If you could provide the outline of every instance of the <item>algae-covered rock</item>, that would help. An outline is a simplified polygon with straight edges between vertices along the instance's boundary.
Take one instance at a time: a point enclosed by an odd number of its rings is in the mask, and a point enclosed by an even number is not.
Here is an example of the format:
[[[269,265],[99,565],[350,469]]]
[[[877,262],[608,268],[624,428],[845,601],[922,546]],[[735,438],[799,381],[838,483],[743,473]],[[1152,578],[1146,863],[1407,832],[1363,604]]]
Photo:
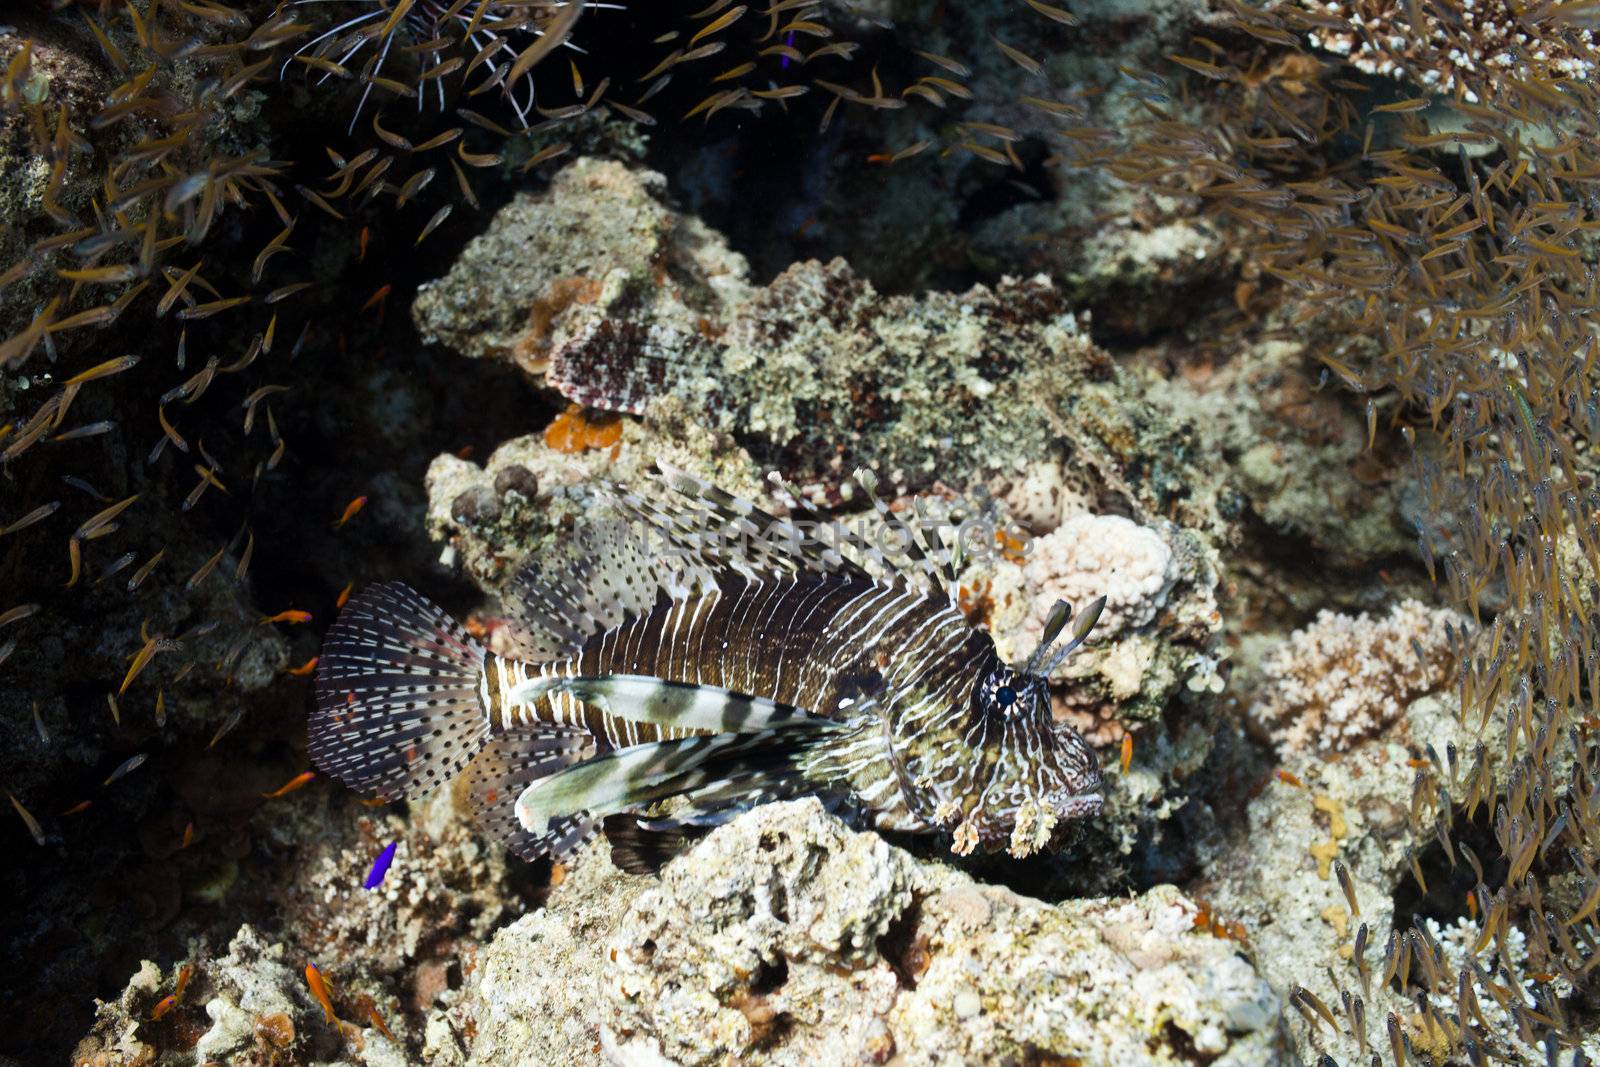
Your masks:
[[[853,469],[870,466],[897,493],[939,484],[968,488],[992,481],[1025,482],[1040,463],[1064,463],[1102,499],[1143,518],[1165,517],[1224,538],[1229,526],[1216,512],[1217,477],[1191,460],[1187,426],[1142,399],[1048,277],[1005,278],[964,291],[885,296],[841,259],[796,263],[759,289],[716,234],[667,203],[661,176],[609,162],[578,160],[545,193],[520,198],[502,210],[444,278],[423,287],[412,312],[425,336],[467,355],[509,359],[567,398],[594,409],[644,416],[676,401],[680,418],[738,442],[760,466],[779,470],[816,500],[836,504]]]
[[[542,370],[551,352],[570,337],[572,324],[621,306],[646,319],[692,329],[702,316],[717,317],[747,289],[745,261],[697,218],[672,211],[665,203],[666,179],[659,173],[586,157],[561,170],[543,195],[520,194],[500,211],[486,232],[470,243],[445,277],[421,287],[412,310],[425,341],[441,342],[468,357],[506,359],[534,373]]]
[[[605,867],[602,845],[591,848],[542,912],[505,928],[489,947],[465,999],[448,1012],[455,1030],[471,1019],[476,1036],[467,1055],[442,1058],[441,1063],[721,1063],[733,1060],[774,1064],[1073,1062],[1085,1064],[1188,1063],[1194,1053],[1228,1065],[1271,1064],[1276,999],[1231,942],[1195,928],[1196,906],[1171,886],[1128,899],[1076,901],[1054,906],[977,883],[953,869],[919,862],[872,834],[851,832],[811,799],[760,808],[719,829],[653,880],[594,876]]]

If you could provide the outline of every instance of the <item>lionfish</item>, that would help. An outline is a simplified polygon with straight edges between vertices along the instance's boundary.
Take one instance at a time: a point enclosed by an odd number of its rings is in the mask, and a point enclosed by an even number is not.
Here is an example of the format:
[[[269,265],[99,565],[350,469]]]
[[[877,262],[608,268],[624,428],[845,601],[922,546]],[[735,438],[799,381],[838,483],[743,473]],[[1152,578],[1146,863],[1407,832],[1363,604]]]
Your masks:
[[[833,524],[823,538],[678,470],[658,466],[663,494],[604,490],[619,520],[580,525],[549,557],[527,564],[507,588],[504,656],[488,650],[445,612],[399,581],[376,585],[350,601],[327,636],[319,663],[309,749],[317,766],[354,788],[385,798],[418,797],[463,774],[474,815],[522,858],[562,858],[603,829],[618,867],[654,872],[697,835],[761,803],[812,794],[845,818],[886,831],[952,834],[956,854],[1004,847],[1019,857],[1046,848],[1058,823],[1100,813],[1102,778],[1095,753],[1075,730],[1053,720],[1047,678],[1092,628],[1105,599],[1080,612],[1069,641],[1052,652],[1072,613],[1063,601],[1055,605],[1038,648],[1021,667],[1002,662],[988,633],[970,624],[955,594],[963,550],[919,512],[904,520],[878,501],[872,476],[856,473],[895,544]]]

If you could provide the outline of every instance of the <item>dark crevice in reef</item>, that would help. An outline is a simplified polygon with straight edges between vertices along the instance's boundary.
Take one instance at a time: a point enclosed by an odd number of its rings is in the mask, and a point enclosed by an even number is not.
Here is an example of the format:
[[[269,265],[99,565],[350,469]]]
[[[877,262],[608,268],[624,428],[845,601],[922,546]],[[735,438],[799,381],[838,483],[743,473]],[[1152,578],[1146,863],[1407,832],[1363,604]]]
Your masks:
[[[1483,866],[1484,886],[1491,895],[1500,892],[1509,869],[1509,861],[1503,857],[1495,841],[1490,812],[1487,804],[1479,806],[1475,819],[1467,819],[1464,812],[1458,812],[1450,832],[1454,851],[1454,862],[1436,839],[1418,851],[1416,858],[1428,888],[1425,894],[1412,874],[1407,874],[1398,882],[1393,896],[1395,929],[1404,930],[1425,919],[1432,919],[1443,925],[1453,924],[1458,918],[1468,917],[1467,894],[1477,890],[1477,877],[1460,846],[1465,845]]]

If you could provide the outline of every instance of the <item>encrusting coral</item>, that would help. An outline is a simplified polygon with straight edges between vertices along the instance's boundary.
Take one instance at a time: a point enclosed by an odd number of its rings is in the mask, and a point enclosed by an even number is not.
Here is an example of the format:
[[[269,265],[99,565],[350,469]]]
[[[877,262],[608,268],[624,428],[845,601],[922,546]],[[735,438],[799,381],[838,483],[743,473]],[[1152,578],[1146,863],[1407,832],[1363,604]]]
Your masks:
[[[1032,542],[1023,574],[1032,595],[1033,606],[1021,633],[1013,638],[1022,647],[1042,631],[1049,605],[1057,599],[1084,604],[1097,595],[1107,598],[1098,626],[1103,639],[1148,625],[1165,606],[1181,572],[1172,550],[1156,531],[1117,515],[1081,515],[1068,518],[1054,531]]]

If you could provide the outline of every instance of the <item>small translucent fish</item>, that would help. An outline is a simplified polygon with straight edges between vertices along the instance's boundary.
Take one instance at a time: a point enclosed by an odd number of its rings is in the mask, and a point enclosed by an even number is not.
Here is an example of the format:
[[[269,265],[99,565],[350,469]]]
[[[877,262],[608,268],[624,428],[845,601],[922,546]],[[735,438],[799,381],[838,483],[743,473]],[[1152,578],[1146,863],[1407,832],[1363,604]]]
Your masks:
[[[14,808],[26,826],[37,845],[43,847],[46,843],[46,839],[43,829],[37,820],[19,800],[8,790],[7,795]]]
[[[1047,4],[1039,0],[1026,0],[1030,7],[1052,20],[1067,26],[1075,26],[1081,23],[1080,19],[1067,10]]]
[[[186,849],[193,843],[195,830],[193,822],[189,820],[186,824],[180,845],[180,851]]]
[[[148,758],[146,754],[140,753],[129,758],[119,765],[103,783],[104,786],[109,786],[141,766]]]
[[[1120,758],[1121,773],[1126,775],[1130,766],[1133,753],[1133,738],[1131,734],[1125,734],[1121,743]]]
[[[77,815],[87,810],[92,806],[93,800],[86,799],[78,802],[62,812],[62,817]]]
[[[50,736],[46,729],[41,716],[39,703],[35,700],[32,705],[32,711],[35,728],[41,744],[48,745],[50,741]]]
[[[391,842],[383,850],[374,861],[364,883],[364,888],[370,890],[380,887],[395,855],[398,842]]]
[[[309,675],[315,670],[319,657],[313,656],[301,665],[287,669],[286,673],[295,676],[303,677]]]
[[[1007,44],[992,33],[991,39],[1007,57],[1031,75],[1038,76],[1043,73],[1043,64],[1038,60]]]
[[[132,593],[147,579],[164,556],[166,549],[162,548],[149,560],[139,568],[127,583],[127,590]]]
[[[35,508],[10,524],[0,527],[0,536],[11,534],[44,520],[54,513],[61,505],[61,501],[54,501]]]
[[[337,1020],[326,984],[318,969],[314,963],[308,963],[304,972],[307,983],[313,995],[324,1010],[325,1016],[325,1022],[333,1022]]]
[[[108,692],[106,698],[109,709],[116,724],[120,726],[120,706],[118,701],[116,695]]]
[[[220,726],[208,744],[208,748],[212,748],[238,725],[244,714],[243,707],[233,710]]]
[[[364,495],[360,495],[350,501],[345,507],[341,515],[333,524],[334,529],[341,528],[357,515],[366,505],[368,498]]]
[[[294,777],[274,791],[261,794],[265,798],[272,799],[281,797],[302,788],[315,778],[315,772],[308,770]]]
[[[0,613],[0,627],[29,617],[37,612],[41,606],[37,603],[30,603],[15,606]]]
[[[164,726],[166,722],[166,716],[164,698],[164,690],[160,690],[157,695],[154,711],[155,720],[158,727]]]
[[[97,436],[110,432],[116,427],[116,422],[112,420],[102,420],[80,426],[73,429],[54,436],[52,440],[56,442],[65,442]]]
[[[158,638],[150,638],[139,650],[134,656],[131,664],[117,692],[119,698],[124,695],[131,684],[153,658],[160,649]]]
[[[270,616],[262,616],[261,624],[274,624],[279,623],[300,624],[310,622],[313,617],[311,612],[297,609],[289,609]]]
[[[438,209],[435,213],[423,227],[416,238],[414,244],[419,244],[429,236],[438,226],[442,224],[452,211],[454,204],[447,203]]]
[[[120,373],[133,367],[139,362],[139,356],[129,355],[108,360],[88,369],[68,379],[64,385],[70,386],[84,383]]]

